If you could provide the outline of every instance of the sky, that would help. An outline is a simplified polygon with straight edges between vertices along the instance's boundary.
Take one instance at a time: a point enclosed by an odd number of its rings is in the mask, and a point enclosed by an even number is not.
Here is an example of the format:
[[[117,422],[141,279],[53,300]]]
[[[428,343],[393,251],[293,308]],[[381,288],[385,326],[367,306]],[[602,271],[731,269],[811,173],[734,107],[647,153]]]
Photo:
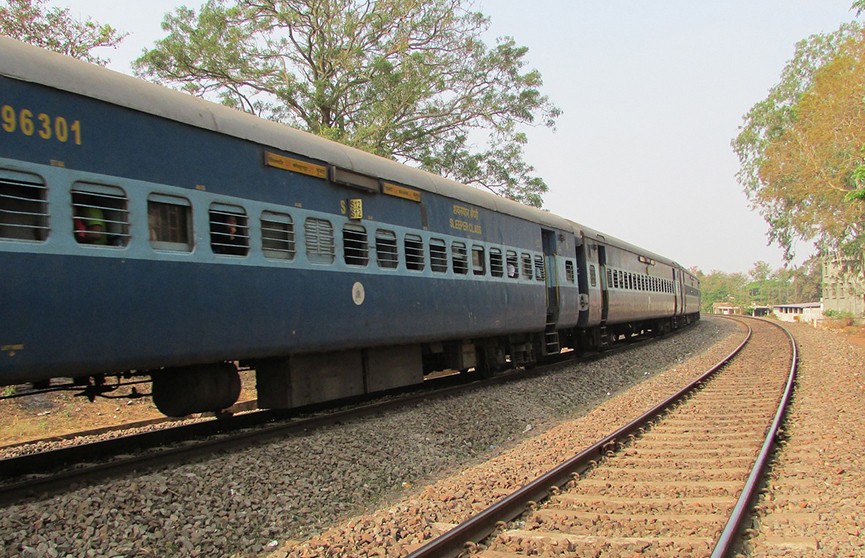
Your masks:
[[[541,127],[527,129],[526,160],[549,185],[544,207],[552,212],[703,271],[748,272],[756,261],[767,261],[774,270],[784,265],[782,249],[768,245],[768,225],[751,205],[735,178],[739,162],[730,145],[751,106],[764,99],[793,55],[796,43],[813,34],[831,32],[854,17],[850,0],[475,0],[477,9],[491,18],[488,45],[503,36],[513,37],[518,45],[528,47],[527,68],[539,69],[544,81],[542,92],[563,111],[554,131]],[[165,34],[160,27],[164,14],[182,5],[197,9],[201,0],[54,0],[51,4],[70,8],[73,16],[109,24],[129,35],[117,50],[97,52],[115,70],[131,74],[130,63]],[[797,243],[795,266],[814,253],[811,243]]]

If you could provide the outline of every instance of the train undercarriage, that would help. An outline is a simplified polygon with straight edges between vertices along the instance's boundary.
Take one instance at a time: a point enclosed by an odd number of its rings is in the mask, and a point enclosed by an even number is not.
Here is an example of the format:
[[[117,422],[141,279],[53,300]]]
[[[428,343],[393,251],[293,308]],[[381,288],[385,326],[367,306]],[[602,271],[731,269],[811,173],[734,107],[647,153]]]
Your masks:
[[[659,336],[698,320],[699,314],[582,329],[559,330],[552,337],[548,331],[479,339],[451,341],[294,355],[250,361],[242,364],[255,369],[259,408],[286,409],[339,400],[420,384],[431,373],[446,370],[465,372],[473,370],[486,378],[508,368],[530,367],[572,349],[577,354],[593,351],[603,351],[617,343],[640,336]],[[153,372],[153,400],[159,410],[169,416],[178,417],[200,412],[220,411],[231,406],[240,394],[240,379],[236,363],[223,363],[165,369]]]

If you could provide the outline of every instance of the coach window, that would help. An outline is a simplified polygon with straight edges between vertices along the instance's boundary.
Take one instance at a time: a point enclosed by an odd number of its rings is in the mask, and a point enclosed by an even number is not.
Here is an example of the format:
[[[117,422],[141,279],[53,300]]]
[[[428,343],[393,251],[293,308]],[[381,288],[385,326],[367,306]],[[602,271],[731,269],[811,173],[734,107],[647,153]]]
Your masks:
[[[406,269],[414,271],[423,271],[425,267],[424,249],[423,240],[420,236],[410,234],[406,234],[404,241],[406,264]]]
[[[544,260],[543,256],[537,255],[535,257],[535,278],[539,281],[543,281],[545,278],[545,271]]]
[[[566,280],[571,283],[575,283],[575,278],[574,263],[569,260],[565,260],[565,266]]]
[[[501,277],[504,275],[503,262],[502,254],[500,249],[494,248],[490,248],[490,267],[491,275],[495,277]]]
[[[17,240],[44,241],[48,234],[48,218],[46,197],[47,188],[44,182],[39,176],[0,169],[0,238]]]
[[[327,220],[309,217],[304,221],[304,241],[308,261],[312,263],[323,264],[332,264],[335,259],[334,234],[333,225]]]
[[[446,245],[444,240],[432,238],[429,242],[431,270],[434,272],[445,273],[448,269],[448,261]]]
[[[248,220],[244,209],[238,206],[215,203],[210,206],[209,214],[210,240],[212,250],[215,254],[245,256],[249,249],[249,233]]]
[[[71,191],[73,211],[73,232],[75,240],[79,243],[100,246],[122,247],[127,245],[129,241],[129,223],[126,193],[121,189],[113,186],[85,183],[75,183]]]
[[[291,216],[281,213],[263,211],[261,217],[262,252],[266,258],[274,259],[294,260],[296,252],[296,246],[294,226]]]
[[[486,271],[485,264],[485,260],[484,247],[475,245],[472,248],[472,269],[474,275],[485,275]]]
[[[465,244],[461,242],[453,242],[451,246],[453,266],[454,273],[464,275],[468,273],[468,259]]]
[[[394,232],[389,230],[379,229],[376,232],[375,244],[376,252],[376,256],[379,267],[383,268],[392,269],[397,268],[398,262],[398,257],[396,236]]]
[[[148,217],[149,235],[151,246],[158,250],[186,252],[191,252],[193,247],[192,234],[191,205],[189,201],[183,198],[158,194],[153,194],[148,197]]]
[[[506,262],[507,274],[508,278],[515,279],[519,279],[519,266],[518,257],[516,251],[508,250],[506,254]]]
[[[592,287],[597,287],[596,269],[594,265],[590,265],[589,267],[590,285]]]
[[[368,239],[366,230],[362,225],[346,224],[343,228],[344,260],[346,264],[358,266],[366,266],[369,260],[368,245]]]
[[[533,277],[533,271],[531,255],[527,253],[522,253],[523,274],[527,279],[531,280]]]

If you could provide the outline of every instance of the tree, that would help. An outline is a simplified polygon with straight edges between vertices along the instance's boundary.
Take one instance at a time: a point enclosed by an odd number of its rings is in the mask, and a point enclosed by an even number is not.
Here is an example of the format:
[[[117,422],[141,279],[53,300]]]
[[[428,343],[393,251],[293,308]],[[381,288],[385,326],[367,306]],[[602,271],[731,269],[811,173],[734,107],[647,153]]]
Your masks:
[[[770,141],[765,150],[760,176],[764,186],[755,196],[773,223],[783,222],[788,235],[806,239],[815,238],[825,250],[861,252],[863,246],[862,229],[865,207],[857,198],[862,186],[859,179],[865,153],[865,34],[847,42],[835,57],[816,72],[811,86],[800,98],[796,106],[796,119],[788,129]]]
[[[93,54],[92,50],[103,47],[115,48],[128,34],[119,34],[117,30],[109,25],[96,22],[89,18],[83,21],[77,20],[70,15],[69,10],[55,7],[48,9],[45,0],[2,0],[0,4],[0,33],[37,46],[96,64],[105,66],[109,61]]]
[[[771,267],[769,263],[761,260],[754,263],[752,268],[749,272],[749,274],[754,281],[764,281],[768,280],[772,273]]]
[[[791,270],[791,302],[819,302],[822,295],[822,274],[823,266],[822,259],[818,256],[812,256],[800,266]]]
[[[729,303],[743,308],[749,306],[746,286],[748,281],[746,276],[741,273],[727,274],[717,270],[714,270],[707,275],[701,273],[697,274],[700,280],[701,296],[701,311],[705,313],[712,313],[714,303],[719,302]]]
[[[526,136],[520,127],[539,124],[551,128],[560,112],[539,90],[542,82],[539,72],[525,69],[527,49],[507,37],[499,39],[494,47],[486,47],[481,36],[489,27],[489,18],[471,10],[470,0],[208,0],[198,13],[182,6],[162,21],[167,35],[133,64],[137,74],[200,96],[215,96],[224,104],[449,177],[539,207],[547,185],[522,158]]]
[[[843,231],[833,211],[844,213],[855,200],[855,194],[845,201],[845,193],[859,189],[852,181],[855,166],[861,162],[863,144],[855,137],[834,137],[811,134],[812,146],[795,154],[793,149],[820,116],[821,99],[832,91],[836,94],[857,95],[858,83],[846,84],[837,78],[857,57],[852,54],[863,41],[862,25],[854,22],[842,26],[836,33],[813,36],[797,44],[794,58],[785,67],[779,83],[771,89],[767,98],[754,105],[746,115],[739,134],[732,143],[741,165],[737,177],[754,207],[758,208],[770,226],[769,239],[783,248],[787,262],[793,259],[793,241],[799,238],[838,247],[850,241],[851,237]],[[843,151],[849,154],[851,148],[859,154],[860,160],[848,156],[843,168],[833,169],[831,178],[826,173],[838,160],[827,155]],[[798,164],[813,166],[808,172],[791,167],[798,157]],[[841,196],[832,194],[843,189]],[[818,181],[820,189],[812,189]],[[803,179],[810,172],[810,181]],[[831,126],[827,119],[823,125]]]

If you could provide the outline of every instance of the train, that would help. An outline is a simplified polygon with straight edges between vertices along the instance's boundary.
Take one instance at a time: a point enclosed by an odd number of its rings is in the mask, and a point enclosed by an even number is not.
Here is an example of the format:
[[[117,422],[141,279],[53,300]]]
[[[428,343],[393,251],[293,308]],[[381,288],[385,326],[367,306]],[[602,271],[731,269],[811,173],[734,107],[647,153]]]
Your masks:
[[[0,385],[35,384],[65,377],[96,391],[112,375],[141,377],[150,382],[156,407],[169,417],[225,409],[236,401],[240,387],[238,367],[254,368],[259,408],[292,408],[420,384],[433,370],[496,372],[509,368],[530,366],[568,350],[603,350],[620,339],[640,333],[664,334],[700,319],[699,278],[674,261],[554,214],[236,110],[8,38],[0,39]],[[588,196],[584,204],[600,203],[600,196]]]

